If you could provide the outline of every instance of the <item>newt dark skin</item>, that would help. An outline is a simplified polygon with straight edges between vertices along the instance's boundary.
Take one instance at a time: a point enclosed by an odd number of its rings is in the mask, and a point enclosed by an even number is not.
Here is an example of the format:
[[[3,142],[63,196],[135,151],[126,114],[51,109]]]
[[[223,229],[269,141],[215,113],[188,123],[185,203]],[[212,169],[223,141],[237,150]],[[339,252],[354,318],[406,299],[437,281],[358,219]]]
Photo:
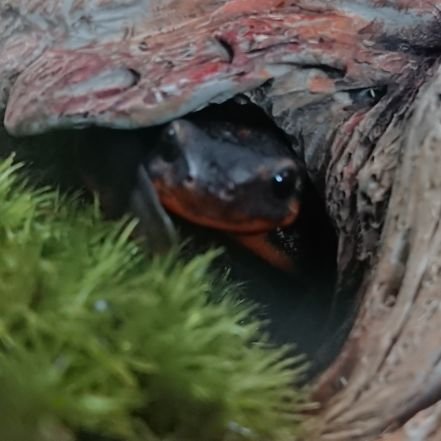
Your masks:
[[[272,132],[258,127],[251,128],[226,122],[205,122],[202,126],[183,119],[176,120],[165,126],[158,141],[158,147],[149,157],[146,168],[161,202],[168,211],[196,224],[226,232],[246,247],[272,265],[285,271],[292,271],[294,263],[292,257],[269,237],[269,232],[291,225],[297,220],[301,206],[301,196],[304,185],[304,175],[301,168],[285,143]]]

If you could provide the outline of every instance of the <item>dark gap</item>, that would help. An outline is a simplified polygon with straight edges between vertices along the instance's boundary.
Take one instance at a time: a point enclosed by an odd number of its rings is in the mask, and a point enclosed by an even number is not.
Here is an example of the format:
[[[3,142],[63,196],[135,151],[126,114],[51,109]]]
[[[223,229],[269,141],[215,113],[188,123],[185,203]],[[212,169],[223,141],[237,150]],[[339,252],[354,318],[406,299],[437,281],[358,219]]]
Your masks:
[[[214,38],[220,45],[225,51],[228,56],[229,60],[227,62],[232,63],[233,59],[234,59],[235,53],[233,46],[223,37],[217,34]]]
[[[219,269],[231,268],[231,279],[244,283],[243,297],[259,304],[258,316],[269,321],[266,328],[275,344],[291,343],[296,345],[298,352],[305,353],[311,361],[309,378],[325,369],[337,354],[347,333],[347,323],[353,309],[350,293],[340,293],[336,298],[334,289],[336,277],[336,238],[322,201],[312,186],[308,187],[301,215],[296,224],[299,246],[298,270],[293,274],[287,274],[273,268],[220,233],[178,221],[180,229],[185,236],[192,238],[186,252],[193,253],[213,245],[222,245],[227,251],[218,261]],[[32,160],[39,183],[59,185],[63,188],[84,188],[84,176],[98,184],[103,202],[109,217],[119,217],[127,208],[127,198],[133,184],[134,171],[147,152],[157,147],[158,133],[162,126],[131,131],[91,128],[79,131],[57,132],[33,138],[27,148],[19,147],[18,160]],[[233,99],[223,104],[213,105],[185,117],[203,126],[204,121],[227,121],[246,124],[252,127],[267,127],[288,143],[287,137],[261,109],[251,103],[239,104]]]
[[[132,68],[127,68],[128,72],[131,74],[133,79],[131,84],[130,87],[132,87],[136,86],[139,82],[141,78],[141,76],[139,72]]]
[[[320,63],[316,64],[305,64],[299,65],[299,68],[306,70],[315,69],[319,70],[325,73],[328,77],[333,79],[337,78],[341,78],[345,77],[346,73],[346,69],[334,67],[325,64],[321,64]]]

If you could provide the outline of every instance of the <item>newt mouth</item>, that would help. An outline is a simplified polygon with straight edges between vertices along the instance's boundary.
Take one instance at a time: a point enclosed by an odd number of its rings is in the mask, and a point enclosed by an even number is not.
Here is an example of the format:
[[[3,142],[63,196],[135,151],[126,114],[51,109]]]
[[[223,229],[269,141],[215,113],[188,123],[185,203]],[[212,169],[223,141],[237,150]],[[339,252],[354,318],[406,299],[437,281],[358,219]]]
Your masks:
[[[182,187],[168,188],[160,180],[152,180],[161,202],[167,210],[194,224],[234,234],[242,234],[263,233],[271,231],[279,227],[287,226],[294,223],[300,212],[300,202],[296,200],[291,201],[288,206],[284,217],[275,219],[260,217],[251,217],[245,212],[230,210],[224,207],[219,207],[218,201],[214,198],[207,195],[199,195],[188,191],[188,189]]]

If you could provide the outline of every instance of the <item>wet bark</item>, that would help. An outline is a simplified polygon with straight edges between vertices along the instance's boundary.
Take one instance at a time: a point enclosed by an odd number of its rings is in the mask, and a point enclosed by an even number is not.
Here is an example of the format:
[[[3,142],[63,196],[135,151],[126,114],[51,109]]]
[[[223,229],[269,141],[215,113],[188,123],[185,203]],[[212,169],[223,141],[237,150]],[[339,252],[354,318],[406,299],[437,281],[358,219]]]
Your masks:
[[[385,432],[392,432],[380,439],[384,441],[438,440],[441,433],[441,346],[440,342],[441,316],[440,292],[441,286],[441,104],[441,70],[438,70],[432,80],[424,87],[400,124],[401,135],[392,142],[386,133],[375,146],[376,160],[368,162],[361,174],[362,182],[370,174],[372,181],[368,188],[372,195],[387,190],[394,166],[390,167],[390,152],[394,151],[398,166],[393,178],[391,198],[386,208],[386,218],[377,253],[370,271],[366,272],[359,294],[361,303],[355,324],[341,353],[333,365],[315,384],[315,396],[322,404],[318,419],[314,421],[317,440],[373,440]],[[378,172],[375,163],[380,165]]]

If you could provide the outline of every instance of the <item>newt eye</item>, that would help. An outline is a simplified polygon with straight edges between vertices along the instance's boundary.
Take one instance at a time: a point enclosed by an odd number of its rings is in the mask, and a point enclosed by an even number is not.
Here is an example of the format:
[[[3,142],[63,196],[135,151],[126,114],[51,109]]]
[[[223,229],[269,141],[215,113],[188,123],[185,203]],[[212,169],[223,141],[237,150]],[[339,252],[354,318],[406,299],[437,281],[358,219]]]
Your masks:
[[[279,199],[283,200],[287,199],[295,194],[297,189],[297,175],[294,169],[289,168],[285,168],[273,175],[272,180],[272,190],[274,195]]]

